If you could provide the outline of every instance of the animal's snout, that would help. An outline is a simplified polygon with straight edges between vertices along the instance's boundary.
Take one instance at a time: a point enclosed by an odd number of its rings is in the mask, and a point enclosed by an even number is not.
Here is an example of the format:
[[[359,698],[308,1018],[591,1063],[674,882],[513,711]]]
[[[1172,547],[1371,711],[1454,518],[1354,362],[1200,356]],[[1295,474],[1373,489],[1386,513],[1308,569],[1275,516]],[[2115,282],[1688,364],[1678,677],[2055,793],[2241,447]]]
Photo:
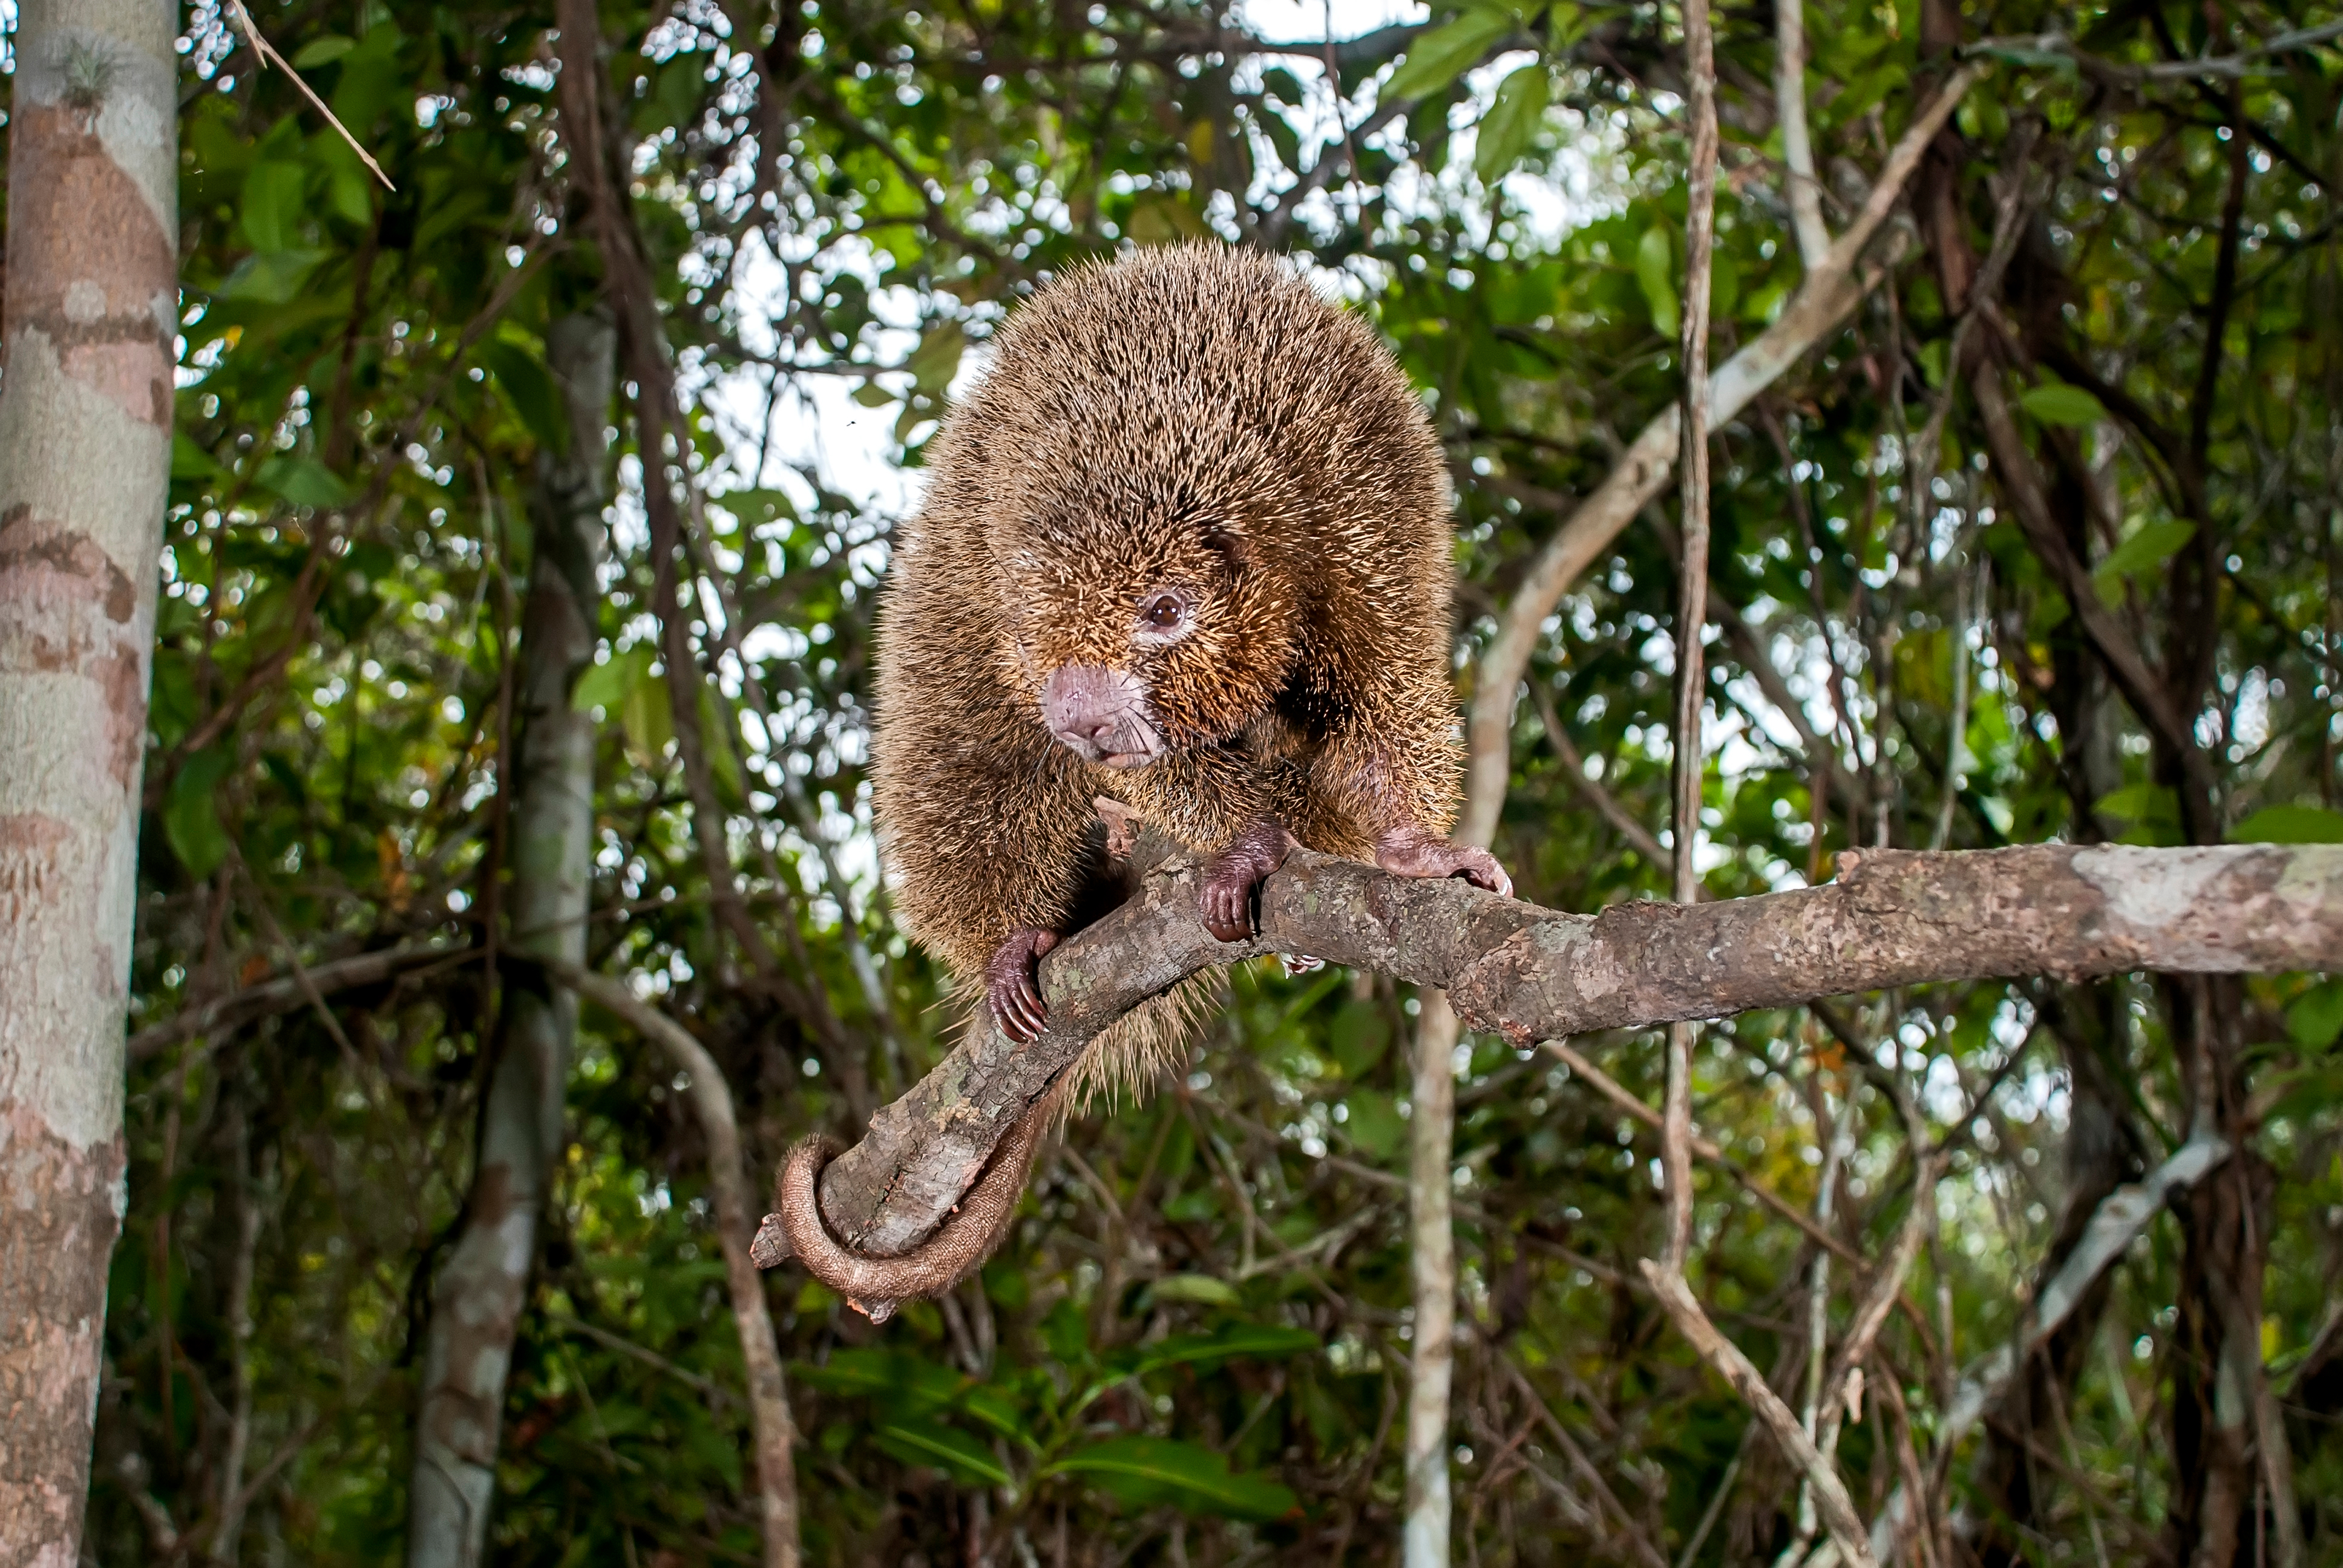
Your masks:
[[[1143,766],[1161,749],[1161,738],[1149,712],[1146,690],[1141,680],[1127,671],[1086,664],[1061,667],[1047,678],[1041,698],[1041,717],[1053,737],[1091,761],[1123,769]]]

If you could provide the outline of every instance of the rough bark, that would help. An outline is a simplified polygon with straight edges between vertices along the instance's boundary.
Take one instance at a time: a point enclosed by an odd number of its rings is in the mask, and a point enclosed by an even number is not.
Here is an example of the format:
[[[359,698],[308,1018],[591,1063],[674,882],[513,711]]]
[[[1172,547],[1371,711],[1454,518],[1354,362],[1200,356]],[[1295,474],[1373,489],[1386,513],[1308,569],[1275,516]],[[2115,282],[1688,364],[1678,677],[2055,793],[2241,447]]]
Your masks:
[[[922,1241],[986,1165],[997,1143],[1101,1028],[1197,970],[1272,952],[1308,954],[1446,990],[1464,1023],[1524,1042],[1614,1028],[1639,1028],[1876,989],[2046,972],[2068,978],[2144,970],[2222,973],[2343,969],[2343,846],[2253,846],[2176,849],[2050,845],[1969,852],[1866,851],[1840,856],[1838,882],[1790,892],[1696,905],[1625,904],[1592,916],[1562,913],[1475,890],[1459,880],[1414,880],[1300,849],[1262,885],[1262,935],[1246,943],[1216,943],[1196,918],[1196,865],[1182,859],[1150,862],[1143,840],[1132,901],[1053,950],[1040,970],[1051,1022],[1038,1040],[1021,1049],[993,1030],[972,1035],[910,1091],[878,1112],[865,1139],[827,1166],[820,1193],[830,1231],[863,1253],[890,1256]]]
[[[108,1260],[124,1209],[123,1075],[137,811],[172,417],[176,293],[176,11],[156,0],[25,0],[17,17],[8,193],[8,272],[0,384],[0,1562],[65,1568],[78,1561],[99,1373]]]
[[[564,1091],[576,1033],[576,998],[532,969],[515,965],[505,979],[500,1049],[481,1113],[479,1154],[461,1232],[435,1286],[418,1409],[407,1560],[413,1568],[452,1568],[482,1561],[506,1382],[548,1184],[564,1139]],[[566,395],[571,432],[566,453],[540,453],[532,562],[518,658],[518,749],[513,759],[511,950],[517,954],[582,961],[590,884],[595,725],[572,707],[572,689],[593,657],[607,481],[606,423],[612,390],[613,328],[598,317],[567,317],[548,334],[548,367]]]

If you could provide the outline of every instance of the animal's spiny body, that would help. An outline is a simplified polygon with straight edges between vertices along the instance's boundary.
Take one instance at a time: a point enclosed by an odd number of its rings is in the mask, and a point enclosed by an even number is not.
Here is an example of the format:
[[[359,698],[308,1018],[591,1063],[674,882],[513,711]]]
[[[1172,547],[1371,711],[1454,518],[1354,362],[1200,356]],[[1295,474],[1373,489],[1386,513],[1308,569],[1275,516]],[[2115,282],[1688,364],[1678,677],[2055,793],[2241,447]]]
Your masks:
[[[1033,965],[1051,944],[1108,907],[1093,799],[1110,796],[1207,856],[1200,917],[1223,940],[1251,933],[1251,893],[1295,842],[1413,875],[1456,875],[1509,892],[1493,859],[1443,838],[1459,794],[1450,668],[1451,536],[1443,457],[1410,386],[1372,331],[1269,256],[1192,245],[1073,270],[1010,317],[981,380],[930,447],[925,504],[901,532],[879,607],[873,770],[876,819],[902,927],[976,987],[1011,1039],[1031,1040],[1042,1023]]]

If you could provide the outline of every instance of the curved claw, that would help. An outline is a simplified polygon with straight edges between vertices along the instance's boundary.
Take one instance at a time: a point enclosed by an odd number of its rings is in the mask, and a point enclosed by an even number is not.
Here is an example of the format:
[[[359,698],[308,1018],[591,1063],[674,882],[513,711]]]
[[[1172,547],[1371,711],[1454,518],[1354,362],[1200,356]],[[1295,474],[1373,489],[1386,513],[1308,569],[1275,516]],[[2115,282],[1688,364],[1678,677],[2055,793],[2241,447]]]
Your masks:
[[[1408,828],[1387,832],[1377,845],[1376,861],[1380,868],[1395,875],[1420,878],[1459,877],[1485,890],[1510,898],[1513,888],[1509,876],[1490,852],[1476,847],[1458,844],[1419,829]]]
[[[1057,932],[1027,927],[1015,931],[998,947],[986,965],[987,1004],[1001,1032],[1019,1045],[1031,1044],[1046,1027],[1048,1012],[1038,985],[1038,961],[1060,940]]]
[[[1239,868],[1229,873],[1215,866],[1199,892],[1200,912],[1203,925],[1217,941],[1233,942],[1245,940],[1253,934],[1250,903],[1252,883]]]
[[[1213,856],[1204,869],[1199,892],[1199,911],[1202,923],[1217,941],[1244,942],[1256,933],[1252,904],[1255,889],[1282,864],[1294,842],[1276,817],[1264,813],[1255,818],[1229,847]]]

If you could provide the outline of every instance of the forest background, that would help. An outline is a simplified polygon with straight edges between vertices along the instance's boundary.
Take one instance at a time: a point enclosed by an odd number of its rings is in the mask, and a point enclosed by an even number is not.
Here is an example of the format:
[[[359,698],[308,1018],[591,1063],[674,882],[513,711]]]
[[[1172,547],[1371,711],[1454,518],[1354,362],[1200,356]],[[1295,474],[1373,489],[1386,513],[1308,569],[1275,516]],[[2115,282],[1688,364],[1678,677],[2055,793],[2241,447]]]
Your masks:
[[[1423,391],[1457,485],[1460,704],[1508,647],[1524,684],[1473,709],[1483,827],[1527,900],[1570,910],[1667,894],[1676,508],[1654,486],[1603,532],[1583,507],[1678,394],[1686,205],[1682,21],[1644,1],[1391,12],[1205,5],[445,4],[255,0],[248,18],[293,68],[261,69],[238,7],[190,6],[181,44],[179,383],[141,829],[127,1108],[129,1206],[112,1265],[85,1555],[93,1562],[698,1563],[774,1559],[751,1407],[767,1389],[715,1232],[719,1083],[754,1183],[808,1131],[850,1135],[948,1049],[954,1014],[935,967],[892,931],[868,831],[869,607],[939,413],[1015,299],[1080,257],[1210,235],[1285,253],[1376,324]],[[2343,839],[2343,359],[2336,231],[2341,27],[2314,5],[1823,0],[1719,10],[1715,361],[1766,340],[1875,195],[1887,206],[1847,302],[1716,428],[1700,870],[1714,899],[1819,883],[1845,849]],[[1692,1278],[1717,1321],[1834,1449],[1865,1519],[1906,1499],[1898,1561],[2343,1562],[2343,985],[2300,975],[2222,984],[2137,977],[1936,986],[1735,1018],[1699,1031],[1694,1098],[1708,1149]],[[876,1329],[793,1268],[761,1287],[796,1430],[794,1530],[817,1563],[1388,1562],[1429,1505],[1406,1484],[1423,998],[1374,974],[1242,969],[1183,1079],[1071,1122],[981,1279]],[[1467,1033],[1453,1046],[1454,1368],[1441,1530],[1458,1562],[1771,1563],[1821,1540],[1795,1469],[1675,1334],[1636,1266],[1657,1237],[1658,1036],[1624,1030],[1536,1049]],[[574,1004],[529,961],[527,744],[558,731],[585,749],[583,964],[626,987],[548,1058]],[[2227,1157],[2195,1184],[2152,1181],[2137,1238],[1962,1423],[1964,1387],[2118,1196],[2213,1130]],[[469,1302],[504,1313],[511,1356],[452,1439],[449,1334]],[[504,1137],[548,1157],[543,1201],[487,1191]],[[704,1051],[698,1082],[621,1003],[681,1022]],[[528,1243],[501,1277],[467,1243],[518,1211]],[[1896,173],[1894,149],[1948,83],[1958,106]],[[295,86],[297,70],[382,167],[379,180]],[[473,1456],[454,1515],[418,1494]],[[1856,1323],[1892,1255],[1894,1317]],[[529,1121],[528,1061],[561,1064]]]

